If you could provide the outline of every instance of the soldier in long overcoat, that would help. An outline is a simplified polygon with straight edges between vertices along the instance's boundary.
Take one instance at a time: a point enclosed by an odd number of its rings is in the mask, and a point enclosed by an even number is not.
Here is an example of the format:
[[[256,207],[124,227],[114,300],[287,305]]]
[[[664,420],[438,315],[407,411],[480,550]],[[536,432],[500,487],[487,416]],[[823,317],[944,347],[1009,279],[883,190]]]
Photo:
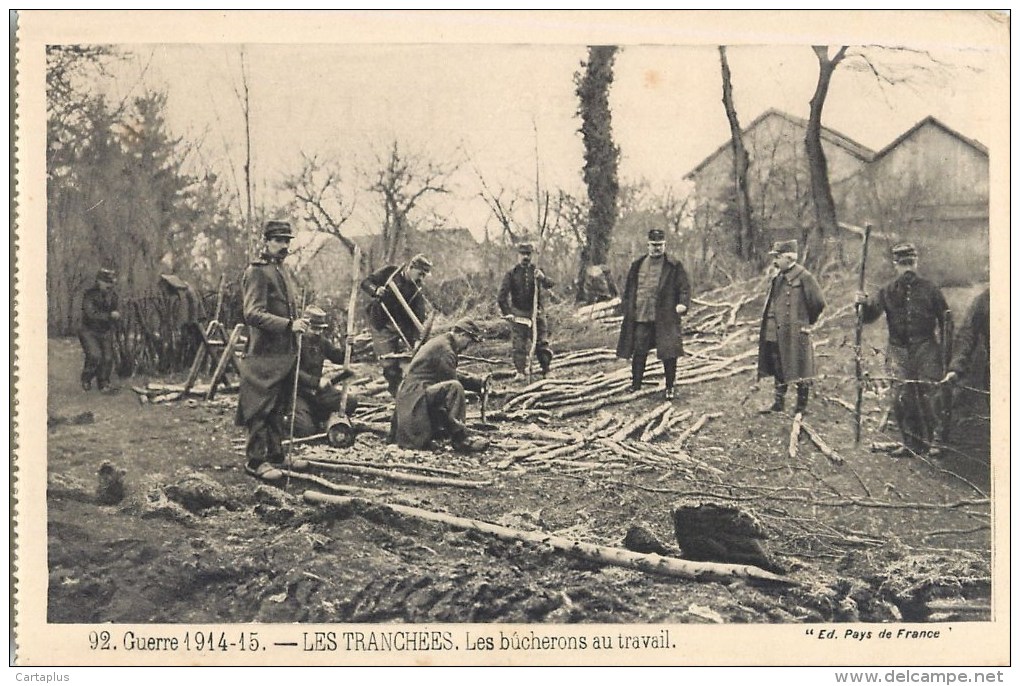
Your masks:
[[[658,359],[663,363],[665,374],[665,398],[673,399],[678,356],[683,354],[681,331],[681,317],[689,308],[691,295],[688,277],[683,265],[665,254],[665,232],[660,229],[651,229],[648,235],[648,254],[633,262],[628,273],[622,299],[623,318],[619,335],[616,354],[621,359],[632,359],[632,390],[638,390],[641,386],[649,350],[655,348]]]
[[[401,448],[420,449],[426,447],[431,441],[444,435],[449,437],[454,448],[460,452],[477,452],[487,448],[487,441],[470,435],[465,424],[466,408],[465,390],[480,391],[485,383],[484,379],[458,372],[458,355],[472,343],[482,340],[479,326],[471,319],[461,319],[450,332],[432,338],[421,347],[411,362],[396,397],[396,408],[393,418],[392,434]]]
[[[276,467],[285,463],[282,441],[285,434],[285,416],[290,410],[291,395],[288,391],[293,382],[293,374],[297,366],[297,351],[296,336],[308,332],[308,321],[298,317],[295,301],[296,287],[288,268],[282,264],[293,236],[288,222],[269,221],[264,228],[265,247],[261,257],[250,264],[242,275],[243,316],[249,330],[246,352],[239,364],[241,374],[236,423],[247,427],[249,435],[246,447],[246,471],[265,480],[277,480],[284,476]],[[304,466],[301,461],[291,460],[287,466],[297,469]]]
[[[794,381],[797,389],[797,401],[795,412],[802,413],[806,410],[811,380],[816,374],[810,327],[815,324],[825,307],[824,297],[816,280],[808,270],[796,262],[798,255],[797,240],[776,241],[769,254],[773,256],[773,265],[778,271],[771,282],[764,308],[760,330],[758,358],[758,379],[771,375],[775,380],[774,403],[763,412],[778,412],[783,411],[788,384]]]

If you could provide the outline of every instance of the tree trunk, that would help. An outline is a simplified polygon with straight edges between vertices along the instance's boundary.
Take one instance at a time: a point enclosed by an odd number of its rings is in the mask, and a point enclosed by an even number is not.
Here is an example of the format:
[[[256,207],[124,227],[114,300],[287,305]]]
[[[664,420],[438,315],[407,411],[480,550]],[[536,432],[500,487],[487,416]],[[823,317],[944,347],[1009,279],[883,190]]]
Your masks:
[[[739,223],[736,239],[736,253],[747,260],[760,259],[752,222],[748,180],[749,156],[743,142],[741,129],[733,100],[731,74],[727,59],[725,46],[719,46],[722,76],[723,102],[731,133],[731,145],[733,152],[734,186]]]
[[[313,491],[304,491],[304,498],[306,502],[364,509],[383,508],[408,517],[444,524],[458,529],[479,531],[504,540],[523,541],[551,548],[603,564],[614,565],[696,581],[732,581],[736,579],[756,579],[796,586],[796,581],[749,564],[732,564],[709,562],[698,562],[653,554],[636,553],[629,550],[586,543],[537,531],[523,531],[474,519],[470,519],[414,507],[378,502],[360,498],[329,495]]]
[[[814,231],[817,247],[825,236],[834,234],[837,229],[837,217],[828,176],[827,163],[821,141],[821,121],[823,108],[833,73],[846,54],[847,46],[842,46],[831,59],[828,55],[828,46],[813,46],[819,65],[819,75],[815,92],[810,101],[810,109],[805,138],[805,146],[809,169],[811,185],[811,196],[815,207],[816,223]]]
[[[613,142],[608,92],[613,79],[613,66],[617,46],[590,46],[584,74],[575,73],[576,92],[579,98],[579,112],[582,122],[580,131],[585,146],[583,175],[590,204],[584,245],[582,246],[578,279],[577,302],[584,302],[584,276],[586,268],[591,265],[606,264],[612,231],[617,217],[617,199],[619,188],[617,175],[620,150]]]

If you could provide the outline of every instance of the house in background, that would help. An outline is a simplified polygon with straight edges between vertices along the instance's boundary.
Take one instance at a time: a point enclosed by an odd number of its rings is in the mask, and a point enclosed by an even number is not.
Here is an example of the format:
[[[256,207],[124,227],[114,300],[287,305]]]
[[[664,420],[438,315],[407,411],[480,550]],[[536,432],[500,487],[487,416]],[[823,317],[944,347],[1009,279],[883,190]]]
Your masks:
[[[821,137],[839,220],[860,226],[869,221],[875,226],[879,251],[895,241],[910,240],[919,244],[928,272],[943,283],[970,282],[988,274],[989,180],[987,147],[929,116],[914,125],[877,153],[839,133],[823,126]],[[753,221],[773,237],[792,238],[815,221],[804,141],[807,121],[776,110],[768,110],[744,129],[744,143],[750,157],[749,182]],[[694,183],[696,227],[728,237],[734,235],[736,223],[732,149],[728,140],[684,177]]]
[[[894,240],[909,240],[918,244],[927,267],[944,283],[968,282],[987,273],[989,252],[989,181],[988,150],[984,145],[959,133],[930,115],[917,123],[876,154],[874,160],[862,171],[833,188],[839,216],[856,226],[870,221],[877,230]]]
[[[799,231],[814,221],[814,211],[810,194],[810,177],[804,141],[808,121],[775,109],[768,109],[743,129],[743,141],[750,160],[748,183],[754,221],[767,232],[795,229]],[[720,228],[727,236],[736,221],[732,143],[728,139],[683,178],[694,183],[695,223],[699,228],[710,230]],[[875,156],[875,152],[844,135],[826,127],[822,127],[821,142],[827,160],[831,183],[836,184],[859,173]]]

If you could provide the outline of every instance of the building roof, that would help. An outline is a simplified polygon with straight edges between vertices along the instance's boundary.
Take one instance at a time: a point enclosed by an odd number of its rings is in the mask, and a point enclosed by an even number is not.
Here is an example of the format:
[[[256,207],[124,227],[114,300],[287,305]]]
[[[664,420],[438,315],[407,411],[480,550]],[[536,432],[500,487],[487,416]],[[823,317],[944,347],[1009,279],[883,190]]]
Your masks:
[[[929,115],[915,124],[909,129],[894,140],[878,152],[874,157],[874,161],[879,160],[911,137],[921,129],[930,124],[940,129],[986,156],[988,155],[988,148],[978,141],[964,136],[960,133],[940,121],[933,116]]]
[[[822,140],[842,148],[862,161],[869,162],[876,156],[875,152],[850,138],[828,127],[822,126],[821,131]],[[807,120],[792,115],[774,108],[770,108],[758,116],[741,131],[745,135],[770,117],[779,117],[802,128],[806,129],[808,124]],[[692,178],[717,157],[729,149],[731,145],[730,141],[726,141],[682,178],[687,179]]]

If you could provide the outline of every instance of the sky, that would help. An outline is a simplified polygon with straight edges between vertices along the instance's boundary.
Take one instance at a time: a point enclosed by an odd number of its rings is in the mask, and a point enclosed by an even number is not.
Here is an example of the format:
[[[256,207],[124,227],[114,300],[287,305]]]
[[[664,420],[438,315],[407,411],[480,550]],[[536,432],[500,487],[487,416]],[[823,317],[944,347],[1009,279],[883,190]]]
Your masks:
[[[582,194],[582,149],[573,78],[587,52],[583,45],[428,45],[424,44],[310,45],[249,44],[243,47],[249,76],[256,192],[279,200],[279,182],[299,167],[301,153],[337,160],[348,170],[372,168],[375,156],[394,140],[410,151],[461,166],[451,182],[454,191],[435,208],[453,226],[464,226],[477,236],[497,228],[479,194],[479,173],[492,189],[504,188],[533,196],[536,168],[542,185]],[[719,55],[715,46],[628,46],[618,52],[610,95],[614,138],[621,150],[620,181],[647,180],[654,188],[681,187],[683,176],[729,137],[722,104]],[[835,72],[822,123],[877,151],[919,120],[930,114],[969,137],[986,142],[993,134],[985,103],[1001,70],[1008,68],[1008,53],[927,45],[925,55],[870,47],[864,50],[885,73],[909,77],[905,83],[881,84],[859,59],[848,60]],[[242,46],[222,44],[149,44],[119,46],[133,56],[119,67],[113,90],[123,95],[144,86],[166,90],[169,127],[190,140],[202,139],[202,161],[218,169],[239,171],[243,158],[243,119],[238,97]],[[743,125],[771,107],[805,118],[819,68],[814,52],[808,45],[730,47],[729,51],[736,107]],[[347,230],[352,234],[379,232],[381,214],[364,181],[351,172],[346,183],[358,206]]]

